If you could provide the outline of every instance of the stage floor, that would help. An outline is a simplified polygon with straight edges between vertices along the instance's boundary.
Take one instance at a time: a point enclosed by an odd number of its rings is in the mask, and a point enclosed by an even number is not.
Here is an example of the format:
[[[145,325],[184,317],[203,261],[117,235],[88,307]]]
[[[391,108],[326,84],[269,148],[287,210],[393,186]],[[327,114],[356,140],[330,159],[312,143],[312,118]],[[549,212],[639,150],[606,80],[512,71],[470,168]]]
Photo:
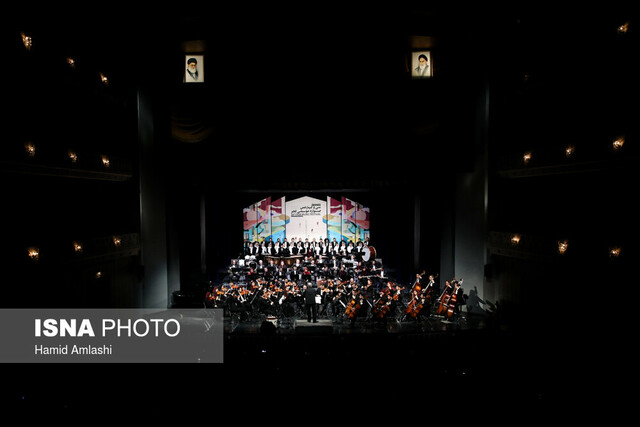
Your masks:
[[[484,329],[485,323],[483,318],[476,318],[468,320],[468,316],[465,314],[456,319],[448,319],[442,316],[434,315],[419,320],[390,318],[385,321],[379,319],[359,318],[353,323],[348,319],[332,319],[325,317],[318,317],[317,323],[309,322],[304,316],[294,316],[287,318],[270,317],[262,314],[244,320],[240,320],[231,316],[224,316],[225,324],[224,328],[225,334],[266,334],[289,335],[309,334],[324,335],[383,334],[420,334],[444,332],[451,332],[474,329]]]

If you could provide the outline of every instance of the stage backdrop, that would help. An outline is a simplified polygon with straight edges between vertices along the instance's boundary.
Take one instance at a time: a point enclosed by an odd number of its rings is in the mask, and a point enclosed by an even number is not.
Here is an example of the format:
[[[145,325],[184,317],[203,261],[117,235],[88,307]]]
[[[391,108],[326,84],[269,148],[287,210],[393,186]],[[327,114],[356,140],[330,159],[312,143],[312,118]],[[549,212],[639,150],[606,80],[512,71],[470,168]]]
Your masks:
[[[326,200],[306,196],[287,201],[284,197],[275,198],[268,197],[243,208],[244,240],[261,242],[297,238],[295,239],[323,240],[327,237],[332,241],[356,241],[370,239],[370,211],[368,207],[344,197],[338,199],[327,196]]]

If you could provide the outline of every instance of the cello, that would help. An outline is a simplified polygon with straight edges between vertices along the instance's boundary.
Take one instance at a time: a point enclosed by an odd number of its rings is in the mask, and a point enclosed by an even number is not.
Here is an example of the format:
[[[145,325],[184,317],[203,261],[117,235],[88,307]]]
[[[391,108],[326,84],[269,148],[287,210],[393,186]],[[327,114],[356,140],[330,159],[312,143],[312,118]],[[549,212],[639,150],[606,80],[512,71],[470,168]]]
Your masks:
[[[359,310],[360,306],[360,302],[357,300],[359,299],[357,294],[354,294],[349,304],[346,308],[345,312],[345,316],[350,319],[354,319],[356,312]]]
[[[420,295],[419,296],[419,291],[415,290],[414,289],[413,294],[414,294],[407,307],[405,311],[405,314],[410,316],[416,318],[419,312],[422,310],[423,306]]]

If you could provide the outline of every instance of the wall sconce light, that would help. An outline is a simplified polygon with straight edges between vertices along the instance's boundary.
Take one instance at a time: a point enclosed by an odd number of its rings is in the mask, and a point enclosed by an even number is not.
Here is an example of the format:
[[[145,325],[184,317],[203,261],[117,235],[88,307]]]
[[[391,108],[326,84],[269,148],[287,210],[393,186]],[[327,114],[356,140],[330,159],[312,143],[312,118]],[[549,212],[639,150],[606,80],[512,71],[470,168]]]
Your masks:
[[[68,153],[68,156],[72,163],[77,163],[78,158],[77,154],[73,151],[70,150]]]
[[[104,74],[100,73],[100,78],[101,82],[105,85],[106,85],[110,84],[108,83],[108,79]]]
[[[570,145],[565,148],[565,155],[568,159],[569,158],[573,155],[575,151],[575,147],[571,145]]]
[[[520,235],[516,234],[512,235],[510,240],[513,245],[518,245],[520,242]]]
[[[75,68],[75,60],[73,58],[69,57],[67,57],[66,61],[69,67],[73,69]]]
[[[532,158],[531,152],[528,152],[523,155],[523,161],[525,165],[529,163],[531,160],[531,156]]]
[[[628,21],[621,25],[617,28],[617,32],[621,34],[627,33],[629,28],[629,23]]]
[[[29,157],[34,157],[35,155],[36,148],[34,144],[30,142],[29,142],[25,144],[25,148],[26,152]]]
[[[102,276],[102,272],[98,271],[95,275],[96,279],[100,279]]]
[[[105,168],[108,168],[110,166],[110,162],[108,157],[103,155],[102,158],[102,162]]]
[[[77,241],[74,241],[73,243],[74,251],[79,254],[83,252],[83,247],[81,243]]]
[[[559,254],[563,254],[567,251],[568,245],[567,239],[563,241],[558,241],[558,252]]]
[[[624,144],[625,140],[624,136],[623,136],[616,138],[613,142],[613,149],[616,151],[620,149],[621,149]]]
[[[609,256],[612,258],[616,258],[620,256],[621,254],[621,248],[619,247],[611,247],[609,251]]]
[[[27,251],[28,255],[31,260],[36,261],[39,259],[39,249],[35,247],[31,247],[27,249]]]
[[[117,247],[119,247],[121,244],[121,239],[119,237],[115,236],[114,236],[112,240],[113,240],[113,244]]]
[[[30,50],[32,46],[32,38],[23,33],[21,33],[22,41],[27,51],[31,51]]]

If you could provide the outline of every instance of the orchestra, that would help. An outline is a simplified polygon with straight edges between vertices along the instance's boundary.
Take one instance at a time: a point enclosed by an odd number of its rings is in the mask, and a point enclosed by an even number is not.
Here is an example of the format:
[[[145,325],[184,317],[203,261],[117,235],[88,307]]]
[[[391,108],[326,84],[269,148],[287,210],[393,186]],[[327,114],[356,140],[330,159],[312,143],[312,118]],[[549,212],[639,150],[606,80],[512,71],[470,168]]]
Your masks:
[[[408,321],[420,322],[430,318],[441,318],[445,321],[456,321],[460,316],[460,307],[464,302],[462,280],[447,280],[442,291],[436,281],[438,274],[431,274],[424,280],[425,272],[417,274],[415,282],[409,286],[402,286],[386,276],[381,261],[375,258],[375,250],[368,241],[348,242],[331,242],[327,239],[321,240],[293,239],[273,242],[245,242],[243,257],[231,260],[225,279],[221,284],[213,284],[205,296],[205,306],[224,309],[224,314],[239,322],[252,319],[256,316],[272,316],[282,320],[306,317],[304,293],[307,288],[313,286],[318,288],[320,296],[316,299],[318,315],[337,323],[346,323],[352,326],[361,319],[386,325],[389,319],[397,322]]]

